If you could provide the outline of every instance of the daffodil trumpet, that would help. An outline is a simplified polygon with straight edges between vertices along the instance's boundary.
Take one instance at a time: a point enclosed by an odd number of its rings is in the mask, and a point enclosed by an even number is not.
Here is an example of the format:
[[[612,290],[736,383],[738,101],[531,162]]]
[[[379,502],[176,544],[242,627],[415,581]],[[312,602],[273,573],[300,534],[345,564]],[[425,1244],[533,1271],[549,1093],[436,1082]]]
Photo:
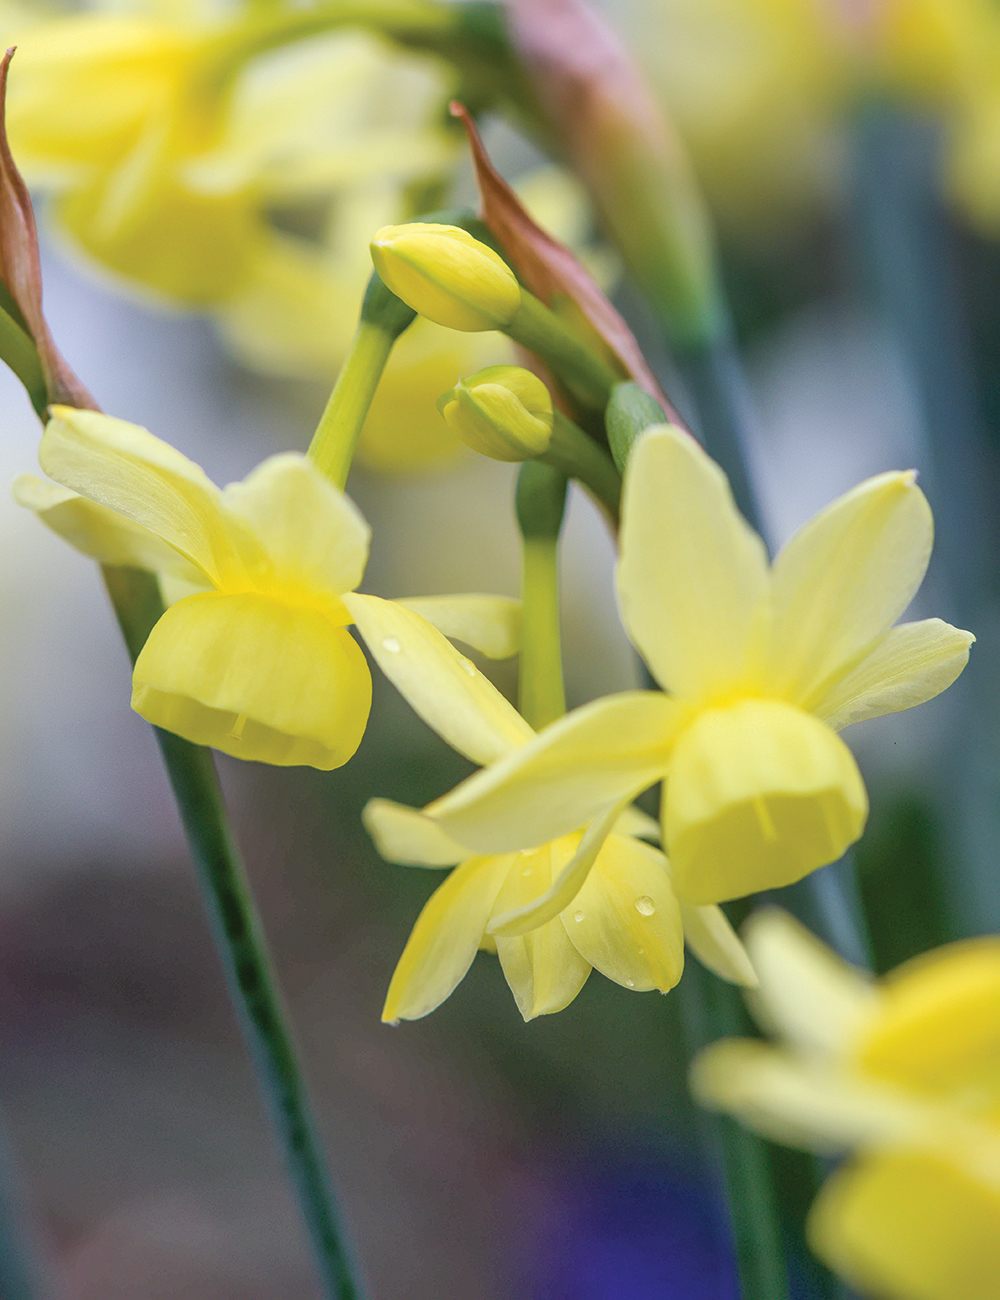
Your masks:
[[[793,537],[769,566],[763,544],[738,514],[723,474],[688,434],[665,425],[648,431],[635,445],[625,475],[617,586],[625,629],[664,690],[630,692],[593,701],[546,728],[535,739],[470,779],[426,810],[444,832],[480,853],[499,853],[566,834],[662,779],[666,782],[661,814],[664,841],[679,895],[695,904],[715,903],[788,884],[838,857],[862,832],[867,812],[866,791],[854,759],[836,732],[854,722],[913,707],[943,691],[962,672],[974,637],[935,618],[893,627],[920,584],[931,550],[932,515],[912,473],[882,473],[835,501]],[[538,901],[540,915],[562,900],[558,891]]]

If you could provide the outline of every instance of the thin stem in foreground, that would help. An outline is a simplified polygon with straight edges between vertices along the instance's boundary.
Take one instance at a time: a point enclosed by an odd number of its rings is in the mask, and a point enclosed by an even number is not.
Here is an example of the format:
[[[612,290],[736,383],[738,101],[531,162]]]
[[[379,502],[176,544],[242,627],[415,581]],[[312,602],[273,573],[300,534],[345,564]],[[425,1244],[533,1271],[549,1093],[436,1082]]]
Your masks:
[[[210,752],[170,733],[154,728],[189,844],[227,980],[251,1052],[257,1074],[291,1172],[329,1300],[359,1300],[363,1296],[358,1269],[346,1245],[336,1198],[328,1177],[322,1144],[310,1107],[286,1011],[278,989],[256,907],[252,898],[241,859],[230,830]],[[103,569],[105,582],[133,662],[164,607],[154,575],[132,569]]]

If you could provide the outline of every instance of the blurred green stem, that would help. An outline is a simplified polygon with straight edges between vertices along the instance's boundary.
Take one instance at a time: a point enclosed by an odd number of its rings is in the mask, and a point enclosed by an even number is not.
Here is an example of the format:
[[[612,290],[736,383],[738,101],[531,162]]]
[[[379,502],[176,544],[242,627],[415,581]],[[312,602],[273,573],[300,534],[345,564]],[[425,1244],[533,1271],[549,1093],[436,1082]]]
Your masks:
[[[307,1097],[293,1039],[241,858],[231,834],[210,752],[163,730],[154,729],[177,803],[232,996],[237,1007],[261,1085],[296,1186],[300,1207],[308,1225],[327,1300],[359,1300],[362,1295],[358,1270],[346,1246],[335,1196],[328,1179],[321,1141]],[[133,663],[164,608],[157,580],[154,575],[134,569],[104,568],[104,579]]]
[[[523,574],[522,581],[522,641],[519,662],[519,711],[537,731],[565,714],[559,602],[558,545],[564,510],[567,486],[566,476],[550,465],[529,461],[520,468],[516,493],[516,510],[522,537]]]

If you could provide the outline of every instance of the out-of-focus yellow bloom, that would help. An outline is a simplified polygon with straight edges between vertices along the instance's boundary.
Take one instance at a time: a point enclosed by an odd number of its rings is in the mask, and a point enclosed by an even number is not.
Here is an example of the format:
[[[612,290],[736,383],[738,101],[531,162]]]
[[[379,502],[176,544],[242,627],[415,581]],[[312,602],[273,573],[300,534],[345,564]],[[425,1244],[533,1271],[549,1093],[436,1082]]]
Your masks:
[[[850,752],[835,732],[853,722],[912,707],[945,690],[966,664],[972,636],[936,619],[892,627],[921,582],[932,547],[932,515],[913,473],[887,473],[865,482],[828,506],[790,540],[770,567],[763,543],[738,514],[723,473],[687,434],[663,425],[639,439],[625,474],[618,587],[623,624],[665,692],[630,692],[593,701],[545,730],[532,742],[463,784],[429,810],[447,832],[480,852],[504,852],[564,835],[664,777],[663,836],[679,895],[694,903],[718,902],[790,883],[840,855],[862,832],[868,807],[864,787]]]
[[[703,1104],[726,1110],[771,1138],[826,1153],[853,1151],[855,1156],[827,1180],[809,1216],[809,1239],[817,1253],[863,1292],[904,1300],[994,1300],[1000,1293],[1000,1264],[995,1247],[1000,1228],[1000,940],[994,937],[948,945],[905,964],[874,985],[843,963],[785,914],[771,909],[754,917],[747,929],[747,945],[761,983],[753,1001],[760,1023],[780,1037],[782,1045],[774,1048],[755,1040],[726,1040],[709,1047],[694,1063],[691,1085]]]
[[[633,808],[615,816],[615,829],[579,830],[541,845],[527,844],[501,854],[470,857],[468,849],[449,836],[424,812],[376,799],[366,806],[365,822],[384,858],[405,864],[429,867],[456,866],[424,907],[391,981],[383,1013],[384,1020],[416,1019],[435,1009],[457,987],[481,946],[495,950],[524,1020],[559,1011],[576,997],[593,967],[627,989],[668,991],[682,973],[684,935],[698,957],[725,978],[750,985],[755,978],[740,944],[719,908],[690,906],[677,900],[667,860],[659,850],[635,837],[656,835],[656,824]],[[533,730],[494,687],[411,610],[396,602],[380,602],[357,613],[358,626],[379,664],[421,716],[463,755],[478,763],[492,763],[532,740]],[[567,906],[528,933],[489,935],[492,922],[529,903],[588,856],[593,867]],[[434,680],[421,665],[433,657],[442,667]],[[434,657],[425,648],[432,639],[439,644]],[[446,675],[447,655],[454,663]]]
[[[438,407],[445,421],[467,446],[491,458],[503,461],[518,462],[540,455],[548,449],[552,437],[554,414],[551,394],[542,380],[521,366],[491,366],[463,379],[439,399]]]
[[[1000,124],[1000,14],[992,0],[875,0],[860,4],[791,0],[630,0],[625,6],[626,25],[635,47],[681,129],[721,222],[736,231],[773,229],[776,213],[795,214],[830,200],[844,185],[845,134],[854,108],[862,96],[876,94],[940,113],[945,126],[947,181],[956,202],[978,224],[994,234],[1000,227],[1000,188],[994,181]]]
[[[284,766],[303,764],[327,770],[347,762],[361,741],[370,708],[371,677],[364,655],[347,628],[359,613],[387,602],[355,592],[368,559],[369,528],[352,503],[303,455],[288,452],[268,458],[243,481],[219,490],[196,464],[143,428],[94,412],[56,406],[41,443],[41,466],[63,489],[27,476],[14,485],[16,497],[74,545],[107,564],[132,565],[182,579],[193,592],[172,605],[157,622],[136,662],[132,706],[150,723],[235,756]],[[442,597],[427,608],[456,636],[502,658],[516,650],[510,602],[481,597]]]
[[[471,332],[501,329],[511,322],[521,302],[521,289],[513,272],[496,252],[459,227],[430,223],[413,223],[380,228],[371,239],[371,258],[380,277],[396,296],[429,320],[458,331]]]
[[[251,57],[247,17],[170,20],[108,13],[76,15],[35,25],[24,35],[11,79],[7,121],[13,149],[30,183],[47,185],[57,193],[56,219],[89,254],[111,270],[176,302],[211,308],[254,293],[259,280],[295,279],[304,263],[321,261],[318,243],[309,230],[338,196],[348,204],[367,189],[382,219],[400,212],[407,183],[438,178],[454,157],[455,147],[435,120],[446,92],[427,62],[392,53],[381,41],[356,31],[332,32]],[[357,307],[354,299],[345,305],[350,326]]]

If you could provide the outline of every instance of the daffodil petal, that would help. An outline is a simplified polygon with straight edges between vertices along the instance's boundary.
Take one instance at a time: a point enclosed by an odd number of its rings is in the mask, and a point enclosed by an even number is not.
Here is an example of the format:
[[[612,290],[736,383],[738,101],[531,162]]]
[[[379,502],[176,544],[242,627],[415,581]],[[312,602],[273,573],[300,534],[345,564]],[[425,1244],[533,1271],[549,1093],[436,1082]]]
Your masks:
[[[550,725],[532,741],[466,781],[426,809],[452,837],[480,852],[498,852],[540,844],[571,832],[657,781],[665,772],[679,708],[662,693],[636,691],[600,698]]]
[[[694,1061],[690,1075],[691,1092],[701,1105],[731,1114],[764,1137],[823,1153],[834,1153],[855,1146],[886,1145],[913,1140],[927,1130],[933,1119],[933,1112],[908,1100],[905,1094],[860,1083],[822,1067],[816,1068],[782,1051],[752,1039],[723,1039],[706,1048]]]
[[[279,765],[307,765],[326,770],[340,766],[355,753],[364,732],[371,701],[371,677],[363,653],[348,631],[308,607],[294,607],[251,593],[232,595],[213,592],[186,597],[166,611],[152,631],[136,663],[133,681],[133,708],[154,725],[236,757]]]
[[[852,1043],[861,1069],[879,1078],[916,1090],[945,1092],[960,1087],[989,1094],[1000,1084],[1000,938],[986,936],[939,947],[896,968],[880,984],[878,1013]]]
[[[235,572],[242,572],[242,565],[221,507],[221,493],[201,469],[182,454],[141,427],[92,411],[55,406],[41,441],[39,457],[43,469],[52,479],[147,529],[174,548],[218,587]]]
[[[773,634],[771,672],[773,690],[807,708],[829,691],[835,674],[852,670],[857,660],[896,620],[910,602],[926,571],[933,539],[933,523],[930,508],[912,472],[882,474],[863,483],[829,505],[794,535],[776,558],[773,571]]]
[[[71,491],[31,475],[21,475],[13,482],[12,493],[17,504],[34,511],[42,522],[76,549],[105,565],[138,568],[161,574],[165,573],[202,587],[206,584],[205,574],[190,563],[153,533],[118,514]]]
[[[390,982],[382,1017],[387,1022],[417,1019],[432,1011],[450,995],[469,969],[482,940],[486,921],[498,891],[510,871],[512,858],[508,855],[467,860],[455,869],[432,895],[420,914]]]
[[[515,598],[473,594],[448,596],[407,598],[395,602],[420,615],[450,639],[459,640],[492,659],[505,659],[517,653],[520,647],[521,631],[521,601]]]
[[[867,795],[853,756],[836,733],[802,710],[776,700],[747,699],[729,707],[705,710],[682,732],[674,748],[663,806],[664,846],[671,862],[678,894],[694,904],[716,903],[792,883],[840,856],[862,833],[868,810]]]
[[[366,804],[362,814],[362,820],[380,855],[387,861],[405,865],[428,867],[445,867],[461,862],[467,855],[468,851],[447,835],[435,821],[416,809],[384,799],[372,799]]]
[[[807,1056],[843,1059],[858,1035],[876,1015],[880,996],[871,982],[863,974],[840,959],[788,913],[772,906],[755,911],[744,928],[744,941],[760,985],[750,1004],[759,1023]]]
[[[914,707],[935,697],[952,684],[964,669],[975,637],[939,619],[933,618],[893,627],[854,670],[835,681],[828,694],[813,706],[812,711],[834,729],[839,730],[851,724]]]
[[[454,748],[476,763],[489,764],[534,737],[532,729],[484,675],[427,621],[400,603],[351,592],[342,598],[378,665],[419,716]]]
[[[601,973],[622,986],[637,991],[658,990],[665,993],[677,984],[683,969],[683,935],[680,909],[671,882],[666,860],[659,851],[636,840],[615,834],[608,837],[590,872],[561,920],[580,955]]]
[[[624,478],[620,556],[617,584],[623,620],[632,640],[662,686],[677,694],[692,695],[742,676],[768,584],[767,558],[762,541],[738,514],[725,475],[688,434],[667,426],[647,432],[634,447]]]
[[[507,937],[522,934],[553,919],[572,902],[586,878],[609,834],[621,815],[621,804],[617,804],[591,823],[582,836],[574,851],[548,887],[541,895],[508,912],[502,913],[491,920],[487,928],[490,935]]]
[[[615,828],[616,833],[659,843],[661,832],[659,822],[633,805],[628,805],[621,814]]]
[[[758,983],[758,977],[748,954],[727,919],[722,909],[714,905],[695,905],[679,900],[686,943],[700,963],[724,980],[748,988],[755,988]]]
[[[513,937],[496,936],[497,952],[506,979],[521,1013],[526,1021],[543,1014],[552,1014],[565,1008],[577,995],[589,975],[591,968],[570,941],[559,917],[526,933]],[[541,847],[517,854],[490,914],[514,911],[530,902],[551,885],[553,874],[552,845],[544,843]]]
[[[1000,1188],[994,1183],[975,1178],[954,1161],[923,1151],[877,1152],[837,1170],[823,1185],[809,1215],[807,1230],[811,1248],[837,1272],[867,1294],[904,1297],[913,1300],[992,1300],[1000,1293],[1000,1258],[995,1247],[1000,1233]]]
[[[297,452],[286,452],[269,457],[240,482],[229,484],[222,493],[223,508],[249,525],[262,543],[279,578],[315,590],[325,590],[338,596],[355,588],[362,579],[368,557],[370,529],[355,505],[319,469],[311,459]]]

